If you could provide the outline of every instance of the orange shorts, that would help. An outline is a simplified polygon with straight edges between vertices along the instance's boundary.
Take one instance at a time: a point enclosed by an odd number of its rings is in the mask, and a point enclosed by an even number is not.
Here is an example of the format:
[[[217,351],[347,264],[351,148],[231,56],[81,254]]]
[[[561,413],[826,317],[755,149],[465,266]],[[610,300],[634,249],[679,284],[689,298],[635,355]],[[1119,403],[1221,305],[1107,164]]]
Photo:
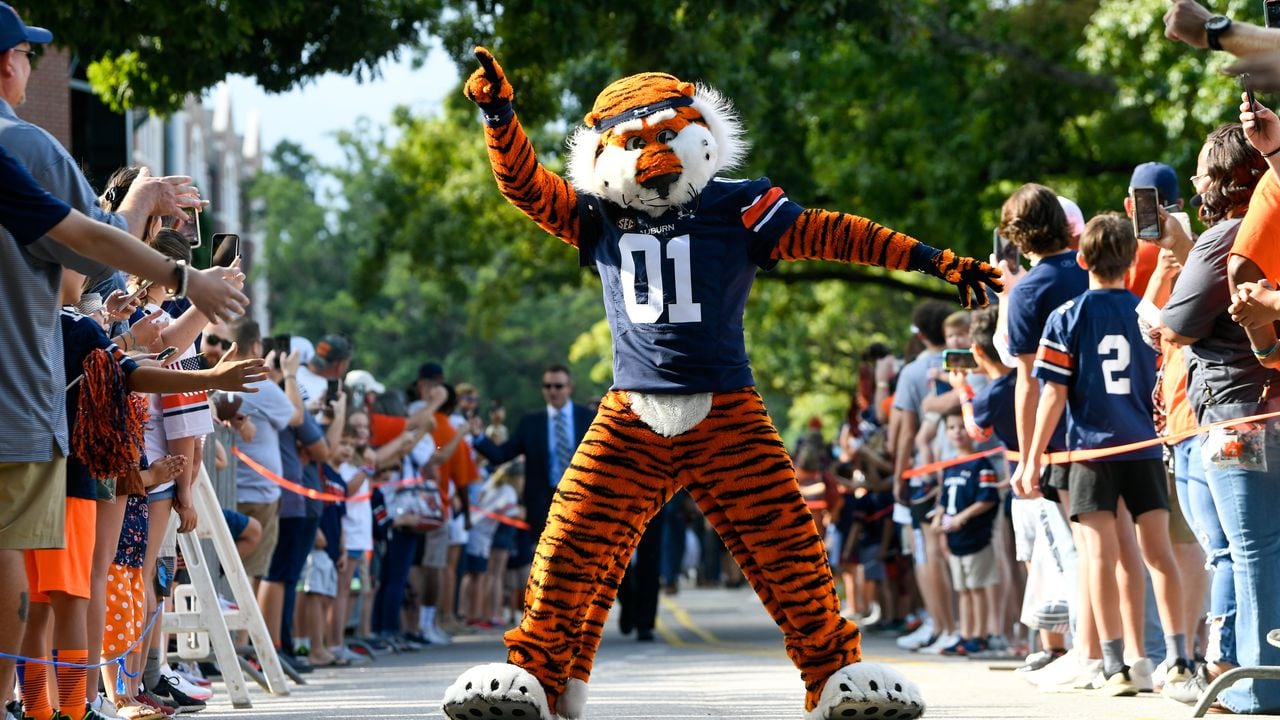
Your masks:
[[[148,619],[146,615],[146,603],[142,569],[112,564],[109,569],[107,581],[107,600],[102,654],[104,658],[116,658],[125,653],[138,639]]]
[[[79,598],[90,599],[90,590],[93,554],[95,542],[97,509],[95,500],[76,498],[66,498],[65,547],[61,549],[29,550],[25,552],[26,568],[31,602],[49,603],[49,592],[60,592]]]

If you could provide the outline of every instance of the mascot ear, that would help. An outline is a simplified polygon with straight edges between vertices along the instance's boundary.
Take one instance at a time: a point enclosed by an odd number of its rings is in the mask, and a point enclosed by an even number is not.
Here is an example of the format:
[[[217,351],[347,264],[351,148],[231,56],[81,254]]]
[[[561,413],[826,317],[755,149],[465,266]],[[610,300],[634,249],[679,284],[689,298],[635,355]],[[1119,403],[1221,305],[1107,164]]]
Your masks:
[[[593,111],[588,113],[584,117],[584,124],[589,128],[594,128],[597,122],[602,119],[603,115],[600,113]]]
[[[696,86],[694,83],[686,82],[680,82],[677,89],[680,94],[687,97],[694,97],[696,90]]]

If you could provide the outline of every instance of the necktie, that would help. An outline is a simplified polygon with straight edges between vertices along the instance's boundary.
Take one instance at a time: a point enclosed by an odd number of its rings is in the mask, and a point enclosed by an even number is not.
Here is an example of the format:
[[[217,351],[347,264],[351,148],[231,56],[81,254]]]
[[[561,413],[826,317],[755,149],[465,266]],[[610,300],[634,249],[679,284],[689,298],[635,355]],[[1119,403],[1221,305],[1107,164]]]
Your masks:
[[[557,412],[553,417],[555,436],[555,454],[557,463],[555,475],[551,478],[553,487],[557,485],[565,471],[569,467],[573,453],[573,446],[563,413]]]

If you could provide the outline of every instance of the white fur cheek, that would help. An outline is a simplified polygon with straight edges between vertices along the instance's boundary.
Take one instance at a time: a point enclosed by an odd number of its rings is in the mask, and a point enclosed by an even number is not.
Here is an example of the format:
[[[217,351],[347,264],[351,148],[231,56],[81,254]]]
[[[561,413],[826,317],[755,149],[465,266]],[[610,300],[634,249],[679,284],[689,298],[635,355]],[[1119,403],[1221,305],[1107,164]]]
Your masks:
[[[625,204],[622,200],[623,196],[634,198],[641,193],[635,178],[635,162],[637,153],[629,152],[615,146],[609,146],[596,158],[594,176],[596,191],[619,204]]]
[[[718,148],[714,138],[706,129],[698,125],[689,125],[669,144],[680,160],[683,168],[683,172],[678,188],[673,189],[672,202],[678,205],[687,202],[700,193],[714,175],[718,161]]]

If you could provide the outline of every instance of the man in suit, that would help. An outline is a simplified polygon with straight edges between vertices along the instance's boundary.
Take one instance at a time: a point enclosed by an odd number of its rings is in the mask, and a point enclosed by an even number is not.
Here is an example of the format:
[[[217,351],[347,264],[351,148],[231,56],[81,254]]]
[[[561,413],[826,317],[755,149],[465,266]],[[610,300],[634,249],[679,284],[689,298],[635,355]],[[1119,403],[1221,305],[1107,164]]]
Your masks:
[[[498,446],[481,433],[471,435],[474,449],[495,465],[502,464],[524,454],[526,476],[522,501],[526,509],[530,530],[517,535],[517,553],[527,548],[531,551],[545,525],[556,486],[595,416],[593,410],[570,401],[573,385],[568,367],[553,364],[545,370],[542,377],[542,394],[547,403],[545,409],[530,413],[523,417],[507,442]]]

